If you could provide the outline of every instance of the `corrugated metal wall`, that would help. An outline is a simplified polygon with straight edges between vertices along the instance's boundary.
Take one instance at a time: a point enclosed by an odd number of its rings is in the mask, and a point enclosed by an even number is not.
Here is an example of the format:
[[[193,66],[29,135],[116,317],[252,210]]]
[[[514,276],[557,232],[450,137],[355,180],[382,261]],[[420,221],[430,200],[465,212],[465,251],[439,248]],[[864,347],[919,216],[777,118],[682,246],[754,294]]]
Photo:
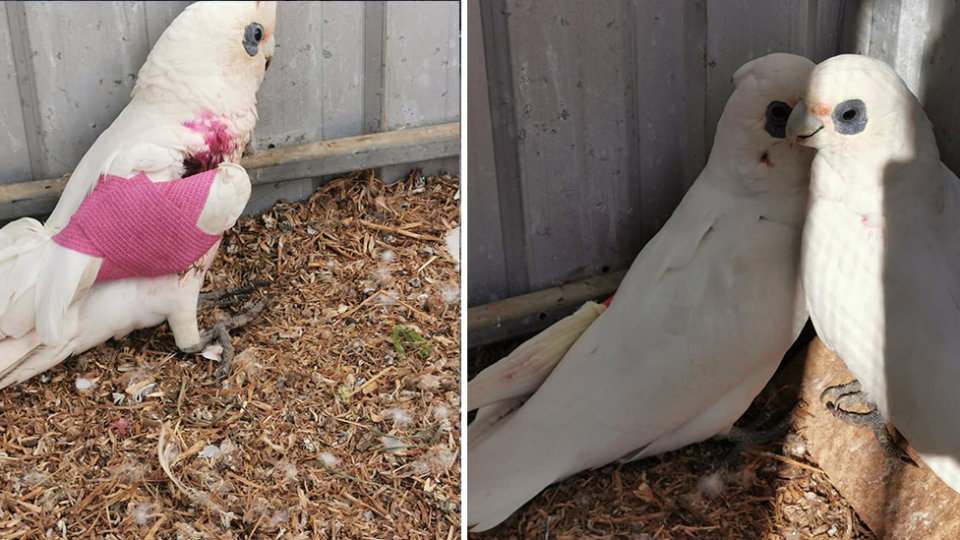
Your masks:
[[[942,161],[955,173],[960,173],[960,72],[960,7],[956,0],[862,0],[851,3],[844,29],[844,41],[849,44],[848,51],[880,58],[893,66],[920,101],[933,124]]]
[[[705,163],[719,116],[732,88],[731,75],[747,60],[775,51],[794,52],[819,61],[838,52],[844,4],[843,0],[685,0],[581,2],[577,1],[469,0],[469,191],[469,304],[476,305],[627,267],[647,240],[661,227]]]
[[[255,132],[254,147],[278,146],[357,135],[370,132],[449,122],[459,120],[460,86],[459,2],[365,2],[283,2],[278,6],[277,53],[259,93],[260,121]],[[7,2],[0,8],[0,184],[54,177],[70,171],[95,139],[125,107],[139,69],[152,46],[172,19],[190,2]],[[310,194],[316,183],[315,179],[259,188],[254,207],[268,205],[278,197],[299,198]],[[458,170],[457,159],[429,164],[430,169]],[[403,174],[408,167],[390,167],[385,173],[388,177]]]
[[[579,2],[575,1],[469,0],[470,121],[469,126],[469,304],[480,304],[627,267],[645,243],[661,227],[705,163],[719,116],[732,88],[730,77],[743,62],[772,51],[804,54],[816,62],[845,51],[878,57],[893,65],[921,101],[934,124],[943,161],[955,172],[960,172],[960,13],[957,0],[684,0]]]

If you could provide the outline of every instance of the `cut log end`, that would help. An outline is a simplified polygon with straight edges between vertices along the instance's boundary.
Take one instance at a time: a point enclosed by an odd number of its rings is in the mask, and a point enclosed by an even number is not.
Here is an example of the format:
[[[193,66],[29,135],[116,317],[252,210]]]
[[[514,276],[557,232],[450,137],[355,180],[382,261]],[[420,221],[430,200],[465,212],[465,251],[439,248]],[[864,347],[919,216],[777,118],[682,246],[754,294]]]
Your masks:
[[[898,442],[918,463],[919,467],[903,464],[889,456],[879,445],[870,429],[851,426],[835,418],[820,402],[820,394],[826,387],[851,381],[853,377],[839,358],[827,349],[819,339],[814,339],[805,351],[790,359],[774,380],[774,384],[802,380],[799,397],[806,403],[805,414],[799,415],[796,427],[807,442],[807,450],[813,459],[829,477],[834,486],[853,507],[864,522],[881,538],[892,540],[909,540],[922,538],[926,540],[960,538],[960,495],[948,487],[923,463],[916,451],[901,438]]]

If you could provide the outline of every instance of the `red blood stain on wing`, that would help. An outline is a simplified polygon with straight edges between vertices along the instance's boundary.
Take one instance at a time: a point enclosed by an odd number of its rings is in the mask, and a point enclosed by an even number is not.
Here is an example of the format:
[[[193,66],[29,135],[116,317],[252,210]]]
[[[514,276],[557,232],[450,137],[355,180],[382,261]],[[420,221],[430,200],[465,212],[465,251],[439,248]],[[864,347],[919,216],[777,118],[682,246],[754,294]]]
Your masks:
[[[605,307],[609,307],[609,306],[612,301],[614,297],[614,294],[607,299],[607,300],[603,302],[603,304]]]
[[[208,112],[202,112],[195,121],[183,122],[183,126],[192,131],[199,134],[203,137],[206,148],[195,151],[184,158],[184,177],[190,176],[217,168],[219,164],[230,158],[236,149],[236,145],[225,124]]]

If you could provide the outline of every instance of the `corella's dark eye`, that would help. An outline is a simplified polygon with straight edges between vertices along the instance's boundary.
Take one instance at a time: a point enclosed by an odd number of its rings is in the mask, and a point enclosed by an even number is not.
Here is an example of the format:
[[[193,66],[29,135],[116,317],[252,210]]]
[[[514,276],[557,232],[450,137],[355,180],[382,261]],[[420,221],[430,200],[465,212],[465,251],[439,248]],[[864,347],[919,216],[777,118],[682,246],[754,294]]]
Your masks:
[[[856,99],[851,99],[838,104],[834,109],[832,115],[833,124],[837,132],[844,135],[853,135],[862,132],[865,128],[868,122],[866,107],[863,101]]]
[[[257,23],[252,23],[245,28],[243,40],[243,45],[245,50],[250,57],[254,56],[258,53],[259,47],[264,35],[263,27]]]
[[[792,109],[788,104],[780,101],[774,101],[769,104],[766,111],[766,117],[765,130],[772,136],[776,138],[785,138],[785,128]]]

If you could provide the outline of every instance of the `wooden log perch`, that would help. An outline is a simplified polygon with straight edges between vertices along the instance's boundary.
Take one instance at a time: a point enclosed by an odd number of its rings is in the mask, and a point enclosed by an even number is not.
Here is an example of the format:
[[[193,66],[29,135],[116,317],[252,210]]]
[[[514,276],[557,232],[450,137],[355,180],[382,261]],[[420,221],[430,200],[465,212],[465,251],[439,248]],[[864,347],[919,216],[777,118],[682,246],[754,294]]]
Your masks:
[[[460,155],[460,124],[454,123],[420,127],[270,149],[243,157],[241,163],[247,170],[253,185],[272,184],[301,179],[407,163],[414,163]],[[50,213],[70,177],[66,175],[59,178],[0,185],[0,222],[24,216]]]
[[[820,402],[820,394],[826,387],[851,381],[853,377],[840,359],[817,338],[813,340],[806,350],[792,359],[776,377],[782,382],[801,380],[800,396],[807,404],[805,412],[797,421],[797,428],[807,442],[807,450],[815,462],[829,477],[835,488],[847,499],[863,520],[879,538],[890,540],[952,540],[960,538],[960,495],[949,488],[923,463],[916,451],[900,438],[900,444],[921,467],[904,465],[891,458],[881,449],[870,429],[851,426],[835,418]]]
[[[468,346],[472,348],[542,330],[575,311],[587,301],[594,300],[605,300],[610,295],[614,293],[627,272],[621,270],[582,281],[551,288],[471,308],[467,311],[468,323]]]

